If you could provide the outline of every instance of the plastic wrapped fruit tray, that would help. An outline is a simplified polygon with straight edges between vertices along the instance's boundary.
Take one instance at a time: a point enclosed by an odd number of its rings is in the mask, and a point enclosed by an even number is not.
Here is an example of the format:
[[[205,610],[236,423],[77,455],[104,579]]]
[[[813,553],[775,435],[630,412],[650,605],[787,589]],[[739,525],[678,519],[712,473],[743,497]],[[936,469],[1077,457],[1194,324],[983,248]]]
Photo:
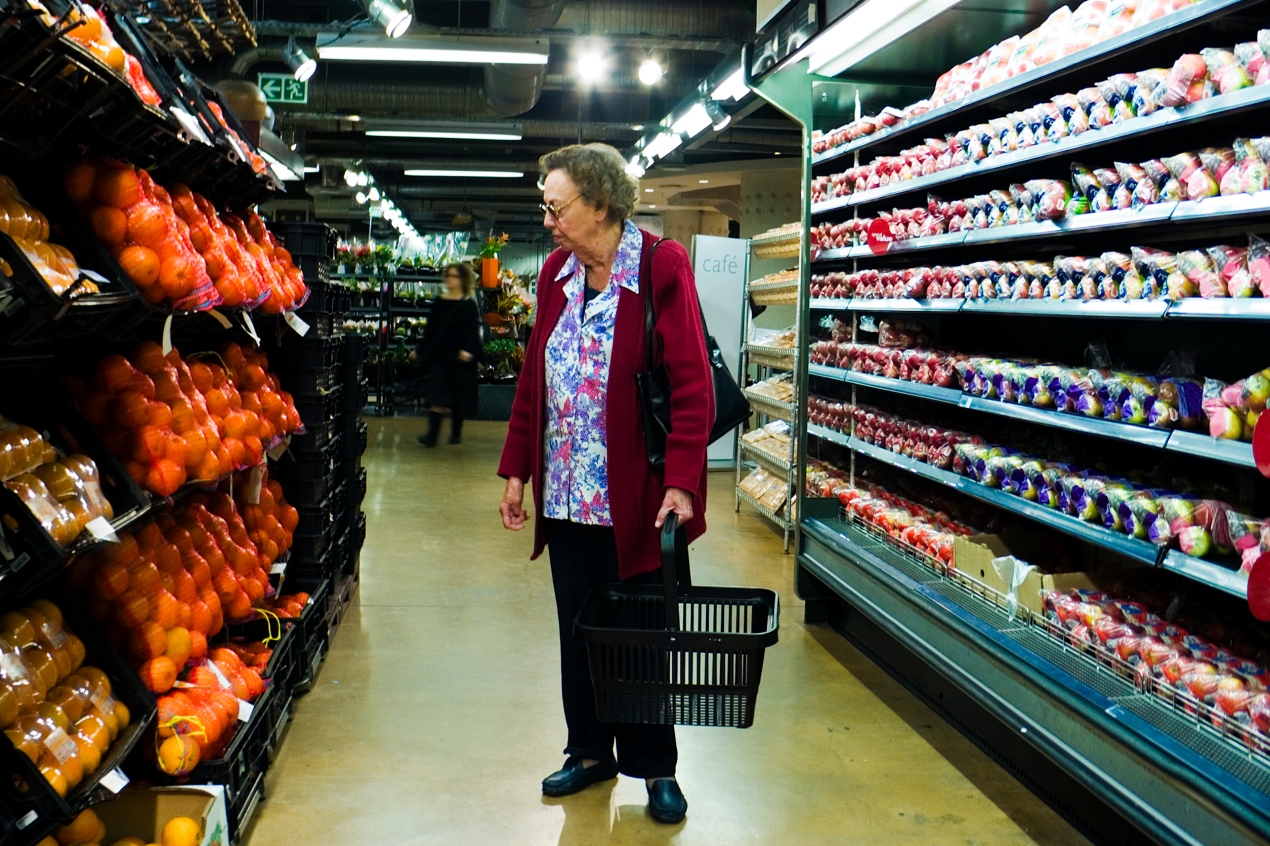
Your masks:
[[[85,664],[102,670],[111,681],[111,696],[128,707],[131,719],[129,726],[120,732],[101,759],[100,765],[64,797],[58,795],[27,756],[16,749],[7,737],[0,739],[0,768],[11,775],[0,780],[0,805],[5,813],[0,814],[14,821],[13,830],[0,829],[0,843],[35,843],[55,825],[66,825],[83,810],[113,794],[101,782],[119,767],[147,734],[156,712],[156,700],[91,622],[70,592],[53,583],[38,594],[55,603],[62,611],[65,629],[78,636],[86,648]],[[24,600],[14,602],[11,597],[4,609],[22,606]]]

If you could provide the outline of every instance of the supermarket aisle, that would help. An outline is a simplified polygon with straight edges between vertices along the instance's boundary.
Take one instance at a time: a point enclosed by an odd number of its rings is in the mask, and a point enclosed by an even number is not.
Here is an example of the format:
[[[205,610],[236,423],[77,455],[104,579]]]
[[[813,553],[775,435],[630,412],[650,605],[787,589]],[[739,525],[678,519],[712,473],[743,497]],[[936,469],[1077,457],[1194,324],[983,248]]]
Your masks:
[[[784,607],[781,643],[769,651],[754,729],[680,729],[680,780],[691,805],[687,821],[676,827],[659,826],[646,816],[643,783],[623,777],[561,800],[542,798],[538,782],[562,761],[563,721],[559,703],[554,611],[547,563],[528,561],[529,536],[502,531],[495,509],[503,484],[493,473],[506,424],[471,423],[466,444],[426,451],[415,442],[419,420],[370,420],[368,523],[360,596],[339,633],[313,692],[297,702],[291,730],[269,775],[267,796],[248,841],[252,844],[495,844],[585,846],[592,844],[992,844],[1084,844],[1076,832],[951,728],[828,629],[802,625],[802,610],[792,590],[792,557],[782,555],[779,539],[756,516],[732,514],[731,474],[712,475],[711,530],[693,548],[694,576],[699,582],[768,585],[780,591]]]

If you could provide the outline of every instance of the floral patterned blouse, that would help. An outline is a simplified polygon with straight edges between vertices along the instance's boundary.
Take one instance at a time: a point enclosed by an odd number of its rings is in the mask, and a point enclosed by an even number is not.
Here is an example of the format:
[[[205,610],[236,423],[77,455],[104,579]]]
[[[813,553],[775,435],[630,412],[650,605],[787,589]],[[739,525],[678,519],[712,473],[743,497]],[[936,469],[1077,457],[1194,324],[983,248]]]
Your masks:
[[[585,269],[574,254],[569,257],[556,279],[570,277],[563,288],[567,303],[545,347],[546,390],[545,469],[543,484],[544,517],[586,524],[612,526],[608,488],[606,406],[608,381],[620,285],[638,294],[643,236],[633,223],[627,220],[610,275],[610,284],[587,303]]]

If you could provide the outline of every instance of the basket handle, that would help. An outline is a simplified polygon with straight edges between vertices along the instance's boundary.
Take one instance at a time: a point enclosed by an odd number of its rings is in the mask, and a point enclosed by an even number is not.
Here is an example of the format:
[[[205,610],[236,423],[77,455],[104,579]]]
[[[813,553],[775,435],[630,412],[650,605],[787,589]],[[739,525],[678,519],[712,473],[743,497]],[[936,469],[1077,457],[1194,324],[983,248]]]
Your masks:
[[[679,631],[678,598],[678,587],[691,588],[690,566],[687,553],[686,530],[679,526],[678,514],[672,510],[666,515],[661,534],[661,549],[663,581],[665,596],[666,627],[668,631]]]

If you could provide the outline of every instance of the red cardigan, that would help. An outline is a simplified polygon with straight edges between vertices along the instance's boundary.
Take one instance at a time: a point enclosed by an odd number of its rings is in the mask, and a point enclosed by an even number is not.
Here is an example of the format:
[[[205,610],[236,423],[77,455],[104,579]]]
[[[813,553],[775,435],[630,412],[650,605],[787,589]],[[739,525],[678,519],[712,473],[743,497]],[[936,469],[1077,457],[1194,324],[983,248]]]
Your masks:
[[[703,333],[695,282],[685,248],[669,239],[656,248],[650,282],[642,279],[639,294],[620,288],[606,402],[610,506],[618,553],[620,578],[627,579],[660,568],[659,530],[653,527],[668,485],[692,492],[694,517],[686,526],[689,541],[705,533],[706,449],[714,417],[712,378]],[[566,305],[563,280],[555,280],[570,253],[558,248],[547,258],[537,286],[538,316],[530,335],[498,474],[531,482],[536,509],[533,558],[539,557],[545,545],[542,519],[542,479],[544,468],[545,346]],[[664,471],[653,470],[648,462],[635,374],[645,369],[644,299],[652,288],[661,356],[671,383],[671,433],[668,438]],[[658,238],[643,231],[644,256]]]

